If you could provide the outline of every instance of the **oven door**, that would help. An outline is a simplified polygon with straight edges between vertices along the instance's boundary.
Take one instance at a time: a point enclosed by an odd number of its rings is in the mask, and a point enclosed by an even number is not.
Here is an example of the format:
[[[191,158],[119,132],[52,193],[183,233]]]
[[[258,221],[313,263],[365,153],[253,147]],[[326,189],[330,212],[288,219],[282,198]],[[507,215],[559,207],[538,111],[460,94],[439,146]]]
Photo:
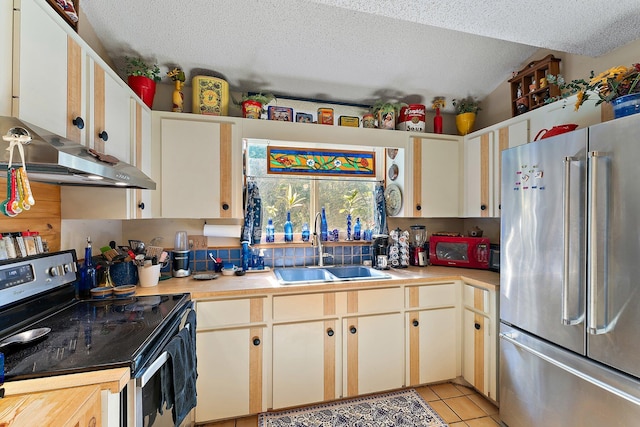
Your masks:
[[[148,363],[138,372],[134,374],[127,387],[127,411],[127,421],[123,426],[148,427],[174,427],[172,409],[167,409],[163,397],[163,369],[167,363],[171,363],[169,353],[161,349],[160,355]],[[190,324],[185,324],[187,316],[192,309],[192,303],[189,307],[173,321],[171,327],[166,330],[170,331],[162,341],[165,346],[183,328],[191,328]],[[193,425],[194,420],[193,411],[179,425]],[[192,350],[195,355],[195,346]]]

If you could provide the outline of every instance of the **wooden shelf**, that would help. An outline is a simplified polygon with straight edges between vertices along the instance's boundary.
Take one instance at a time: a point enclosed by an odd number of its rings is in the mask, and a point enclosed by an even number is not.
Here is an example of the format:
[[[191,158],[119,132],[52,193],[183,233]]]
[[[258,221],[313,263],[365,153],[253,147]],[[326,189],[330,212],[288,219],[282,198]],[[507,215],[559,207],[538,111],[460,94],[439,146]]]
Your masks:
[[[551,97],[559,96],[560,91],[557,85],[549,84],[544,84],[547,75],[558,75],[560,59],[550,54],[538,61],[534,61],[530,63],[516,74],[513,78],[509,80],[511,96],[512,117],[518,115],[545,105],[545,100]]]
[[[66,13],[56,0],[46,0],[57,12],[77,33],[78,29],[78,22],[76,21],[74,22]],[[79,0],[71,0],[75,11],[79,18]]]

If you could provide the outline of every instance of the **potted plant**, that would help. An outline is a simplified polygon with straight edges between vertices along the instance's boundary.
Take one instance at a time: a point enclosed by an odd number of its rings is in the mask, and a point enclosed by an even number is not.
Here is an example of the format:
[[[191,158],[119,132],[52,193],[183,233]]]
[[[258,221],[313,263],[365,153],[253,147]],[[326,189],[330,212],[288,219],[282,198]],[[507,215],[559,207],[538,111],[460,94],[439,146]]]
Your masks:
[[[598,99],[594,105],[598,105],[604,102],[612,104],[615,118],[626,116],[631,114],[640,113],[640,64],[636,63],[630,67],[620,66],[613,67],[595,76],[592,70],[589,81],[582,79],[576,79],[567,83],[561,75],[547,75],[547,82],[558,85],[561,91],[560,97],[550,98],[546,102],[552,102],[558,99],[562,99],[577,93],[577,100],[575,106],[575,111],[594,94]]]
[[[139,57],[125,57],[126,64],[125,71],[128,78],[128,84],[132,89],[143,101],[150,109],[152,107],[156,89],[156,83],[161,81],[160,70],[157,64],[149,65],[142,59]]]
[[[479,101],[471,96],[459,99],[453,99],[452,101],[456,114],[456,125],[460,135],[465,135],[469,133],[473,127],[477,112],[481,110]]]
[[[240,102],[234,101],[235,105],[242,105],[242,114],[244,118],[259,119],[264,111],[264,106],[276,98],[272,93],[261,93],[251,94],[252,95],[247,94],[243,95]]]
[[[407,104],[400,102],[393,103],[386,101],[377,101],[372,107],[372,112],[374,117],[377,121],[377,127],[380,129],[388,129],[395,130],[397,118],[398,118],[399,110]]]

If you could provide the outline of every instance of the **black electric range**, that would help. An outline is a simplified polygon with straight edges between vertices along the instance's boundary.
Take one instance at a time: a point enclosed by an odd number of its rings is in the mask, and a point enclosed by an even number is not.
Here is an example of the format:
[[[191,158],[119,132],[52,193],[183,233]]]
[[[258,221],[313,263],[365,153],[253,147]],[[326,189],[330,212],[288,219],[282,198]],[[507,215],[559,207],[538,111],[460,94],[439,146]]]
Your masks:
[[[12,344],[0,348],[5,357],[5,381],[15,380],[120,367],[130,367],[133,375],[144,366],[146,362],[155,358],[177,330],[182,313],[191,306],[190,294],[142,296],[123,299],[79,300],[75,298],[75,290],[78,278],[75,251],[64,251],[0,263],[0,340],[24,331],[41,328],[51,328],[50,332],[38,339],[25,344]]]

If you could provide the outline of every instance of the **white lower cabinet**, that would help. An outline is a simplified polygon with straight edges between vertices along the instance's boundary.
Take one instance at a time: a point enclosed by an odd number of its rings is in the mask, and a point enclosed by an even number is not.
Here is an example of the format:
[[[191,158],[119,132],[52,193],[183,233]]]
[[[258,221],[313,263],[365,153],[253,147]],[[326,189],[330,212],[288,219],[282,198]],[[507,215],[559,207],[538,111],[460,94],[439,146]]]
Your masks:
[[[392,313],[344,318],[342,322],[343,338],[343,388],[345,392],[344,397],[350,397],[374,392],[404,387],[404,323],[401,313]]]

